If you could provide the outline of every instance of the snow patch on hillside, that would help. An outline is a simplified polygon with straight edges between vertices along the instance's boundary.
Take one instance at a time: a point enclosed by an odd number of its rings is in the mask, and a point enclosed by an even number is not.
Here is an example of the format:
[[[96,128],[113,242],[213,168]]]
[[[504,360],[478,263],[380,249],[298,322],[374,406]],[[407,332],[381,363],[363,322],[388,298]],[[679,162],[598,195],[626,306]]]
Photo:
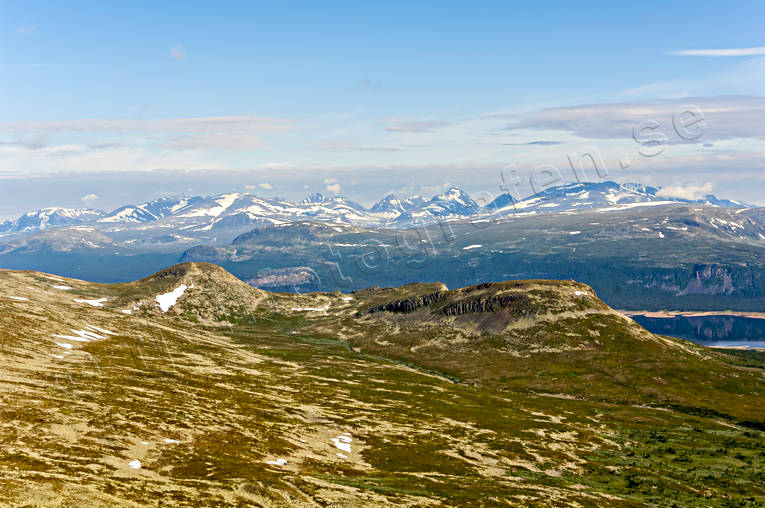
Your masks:
[[[336,448],[347,453],[351,453],[351,446],[352,440],[351,436],[347,433],[344,434],[331,439],[332,443],[334,444]]]
[[[160,308],[163,313],[168,311],[177,301],[185,292],[189,288],[184,284],[182,284],[174,290],[168,293],[163,294],[156,296],[155,300],[156,300]]]
[[[94,300],[78,299],[73,300],[78,303],[84,303],[94,307],[103,307],[103,303],[107,301],[109,299],[105,297],[98,299]]]

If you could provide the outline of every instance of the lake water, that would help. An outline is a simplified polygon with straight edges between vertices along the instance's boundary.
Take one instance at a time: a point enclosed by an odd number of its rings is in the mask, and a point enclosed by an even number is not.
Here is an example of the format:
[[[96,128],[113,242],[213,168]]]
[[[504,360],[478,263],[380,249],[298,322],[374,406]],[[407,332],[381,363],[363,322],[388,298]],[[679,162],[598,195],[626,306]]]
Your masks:
[[[680,316],[665,318],[648,317],[641,315],[635,315],[631,318],[653,333],[683,338],[705,346],[758,348],[765,348],[765,319],[734,316],[729,315],[699,316],[690,317]]]

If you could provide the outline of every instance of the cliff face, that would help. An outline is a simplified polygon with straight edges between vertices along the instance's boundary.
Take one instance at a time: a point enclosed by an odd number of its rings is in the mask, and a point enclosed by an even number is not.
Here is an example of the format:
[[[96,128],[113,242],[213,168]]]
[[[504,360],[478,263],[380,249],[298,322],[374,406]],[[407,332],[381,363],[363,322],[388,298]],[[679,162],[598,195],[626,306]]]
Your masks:
[[[713,265],[695,265],[693,271],[693,278],[680,294],[709,294],[713,295],[722,294],[729,295],[737,290],[733,282],[734,275],[730,268]]]
[[[409,313],[429,306],[445,297],[447,292],[438,291],[424,296],[418,296],[396,300],[388,303],[372,307],[367,311],[370,313],[383,312],[381,311],[396,313]]]
[[[533,312],[532,300],[524,294],[495,294],[487,293],[491,288],[502,290],[502,284],[490,283],[485,283],[460,290],[452,291],[439,291],[424,295],[420,295],[396,300],[383,304],[374,306],[367,311],[371,314],[381,312],[399,313],[406,314],[428,307],[433,307],[433,311],[444,316],[456,316],[475,313],[493,313],[503,311],[507,311],[512,314],[519,315]]]
[[[628,281],[629,284],[641,286],[646,289],[657,289],[678,296],[699,295],[740,297],[745,298],[755,298],[765,292],[765,280],[759,267],[744,264],[736,265],[724,265],[713,263],[700,263],[688,267],[648,270]]]
[[[525,314],[533,311],[531,299],[523,295],[504,294],[506,295],[477,296],[464,299],[447,305],[440,309],[441,314],[454,316],[472,313],[491,313],[505,310],[513,314]]]

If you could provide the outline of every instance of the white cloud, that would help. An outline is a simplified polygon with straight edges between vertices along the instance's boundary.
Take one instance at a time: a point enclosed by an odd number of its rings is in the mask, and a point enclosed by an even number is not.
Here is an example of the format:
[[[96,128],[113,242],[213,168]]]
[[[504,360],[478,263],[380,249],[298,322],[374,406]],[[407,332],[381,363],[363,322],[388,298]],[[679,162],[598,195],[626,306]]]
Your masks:
[[[147,119],[100,118],[70,120],[66,121],[40,121],[4,122],[0,123],[0,132],[18,133],[23,132],[59,132],[63,131],[72,132],[143,132],[196,133],[239,131],[264,132],[289,128],[291,124],[288,120],[282,118],[247,116],[216,116],[206,117]]]
[[[99,198],[95,193],[91,193],[84,195],[80,200],[84,203],[89,204],[99,199]]]
[[[34,33],[38,30],[35,26],[21,26],[23,27],[18,27],[16,31],[21,34],[29,34]]]
[[[379,152],[396,152],[402,150],[402,148],[397,146],[362,145],[358,145],[344,140],[338,140],[334,141],[319,142],[316,146],[321,149],[326,150],[339,152],[344,151]]]
[[[245,185],[245,189],[250,190],[254,190],[259,188],[269,190],[273,188],[271,184],[270,184],[266,182],[255,185],[251,184],[249,184]]]
[[[170,49],[169,53],[172,58],[177,59],[183,59],[187,58],[187,53],[185,49],[181,44]]]
[[[542,164],[553,164],[564,173],[570,165],[567,156],[593,146],[601,153],[611,179],[643,181],[655,175],[654,186],[678,182],[715,183],[715,192],[752,202],[763,199],[750,197],[757,185],[742,180],[741,172],[765,169],[765,97],[739,96],[714,96],[677,100],[627,101],[514,111],[491,111],[463,118],[428,133],[384,131],[386,125],[405,123],[405,118],[380,119],[379,115],[368,115],[358,120],[330,116],[283,118],[236,116],[184,118],[110,118],[39,122],[0,122],[0,177],[41,173],[114,171],[127,173],[177,169],[192,172],[239,170],[249,172],[235,186],[253,185],[252,193],[273,192],[261,184],[266,183],[285,193],[306,185],[328,195],[358,193],[361,186],[375,188],[373,199],[384,190],[401,188],[413,183],[412,191],[428,195],[438,193],[425,186],[440,186],[445,182],[499,192],[500,172],[510,163],[522,168],[520,177],[528,186],[530,170]],[[641,146],[632,139],[633,129],[646,120],[656,120],[670,141],[665,152],[651,159],[638,155]],[[703,135],[692,143],[681,140],[673,129],[672,116],[682,105],[698,105],[706,120]],[[86,187],[99,196],[98,206],[105,206],[110,191]],[[627,155],[633,160],[629,171],[620,169],[618,162]],[[584,160],[584,178],[594,179],[598,176]],[[79,188],[72,196],[77,203],[83,193]],[[361,185],[350,185],[357,178]]]
[[[265,148],[266,144],[260,136],[253,132],[244,131],[242,132],[213,132],[182,136],[175,137],[167,141],[164,146],[170,148],[190,149],[197,150],[203,149],[224,150],[261,150]]]
[[[703,184],[685,183],[677,183],[663,187],[657,192],[657,196],[670,197],[674,197],[683,199],[694,200],[702,198],[712,193],[713,184],[709,182]]]
[[[714,57],[737,56],[746,56],[765,55],[765,46],[759,47],[742,48],[724,49],[697,49],[673,51],[667,53],[671,55],[684,56],[707,56]]]
[[[449,188],[455,186],[449,181],[444,181],[443,183],[429,184],[411,182],[405,185],[393,188],[389,188],[386,192],[380,193],[385,195],[392,194],[401,197],[406,197],[415,195],[419,195],[427,197],[433,196],[443,192]]]
[[[325,189],[330,193],[335,195],[339,194],[341,188],[341,184],[339,184],[335,178],[328,178],[324,179]]]
[[[80,151],[113,151],[121,145],[126,148],[146,148],[202,151],[207,150],[262,150],[267,147],[262,135],[292,129],[292,122],[281,118],[246,116],[220,116],[210,117],[152,119],[122,119],[118,118],[84,119],[65,121],[52,121],[0,122],[0,142],[6,134],[8,139],[1,146],[16,146],[26,148],[30,155],[39,155],[46,151],[61,150],[70,146],[54,145],[53,141],[59,137],[82,140]],[[109,143],[104,141],[105,132],[109,134]],[[123,136],[119,143],[111,140]]]
[[[754,138],[765,139],[765,125],[762,121],[765,110],[765,98],[748,96],[718,96],[714,97],[689,97],[678,99],[576,105],[541,109],[522,114],[506,115],[510,121],[505,130],[509,132],[520,132],[525,129],[540,131],[559,131],[590,139],[632,139],[633,129],[645,121],[654,121],[660,124],[664,133],[672,139],[678,140],[673,131],[673,115],[678,114],[684,119],[683,113],[689,105],[697,107],[703,114],[705,124],[703,141],[737,138]]]

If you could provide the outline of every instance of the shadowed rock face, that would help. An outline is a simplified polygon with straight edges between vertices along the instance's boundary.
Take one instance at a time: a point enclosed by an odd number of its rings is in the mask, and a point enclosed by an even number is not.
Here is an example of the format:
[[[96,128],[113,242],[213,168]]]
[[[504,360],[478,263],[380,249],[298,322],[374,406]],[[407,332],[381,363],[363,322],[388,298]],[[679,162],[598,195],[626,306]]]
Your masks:
[[[424,296],[419,296],[396,300],[386,304],[376,306],[369,309],[369,313],[381,312],[381,311],[397,313],[407,313],[415,311],[428,306],[442,299],[446,296],[447,292],[438,291]]]
[[[474,313],[492,313],[507,310],[512,314],[523,313],[527,310],[531,311],[531,299],[522,295],[505,294],[488,296],[480,295],[451,302],[437,309],[439,313],[448,316],[456,316]],[[425,295],[396,300],[389,303],[375,306],[369,309],[369,313],[385,312],[398,313],[410,313],[443,301],[448,297],[450,293],[440,291]],[[489,287],[487,284],[484,288]]]
[[[693,277],[681,294],[709,294],[713,295],[724,294],[730,294],[737,289],[734,285],[733,280],[733,275],[730,269],[716,265],[695,265],[693,269]],[[745,284],[750,281],[741,281]]]
[[[583,285],[572,283],[571,287],[552,284],[548,281],[517,281],[513,282],[485,283],[454,290],[441,290],[420,295],[414,295],[369,307],[368,314],[388,313],[395,314],[409,314],[428,307],[433,318],[440,316],[459,316],[473,314],[501,313],[507,317],[516,317],[531,316],[552,310],[559,311],[582,311],[589,308],[600,310],[607,308],[602,302],[588,296],[594,296],[591,289]],[[589,298],[582,298],[585,294]]]
[[[441,313],[447,315],[461,315],[471,313],[490,313],[508,310],[511,314],[531,308],[531,302],[529,298],[522,295],[507,295],[481,296],[473,297],[452,303],[447,305],[440,310]]]

